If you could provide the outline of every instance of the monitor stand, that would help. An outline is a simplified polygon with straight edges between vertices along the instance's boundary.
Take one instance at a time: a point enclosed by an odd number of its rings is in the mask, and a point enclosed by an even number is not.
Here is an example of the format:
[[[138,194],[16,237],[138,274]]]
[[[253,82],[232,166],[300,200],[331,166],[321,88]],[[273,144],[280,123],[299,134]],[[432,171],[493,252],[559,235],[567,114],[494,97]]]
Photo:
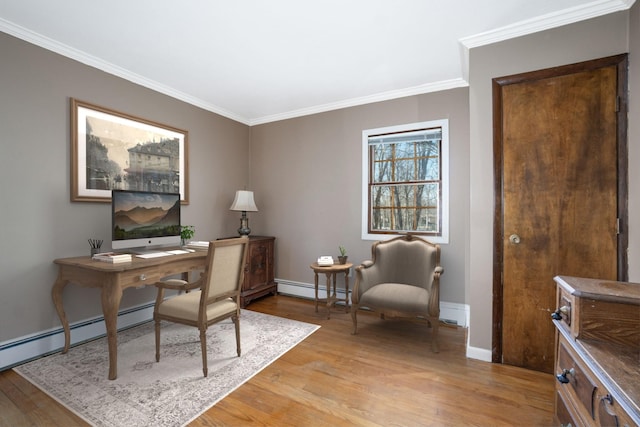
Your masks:
[[[129,249],[129,252],[134,255],[143,255],[155,253],[159,252],[163,252],[165,248],[158,246],[154,247],[145,247],[133,248]]]

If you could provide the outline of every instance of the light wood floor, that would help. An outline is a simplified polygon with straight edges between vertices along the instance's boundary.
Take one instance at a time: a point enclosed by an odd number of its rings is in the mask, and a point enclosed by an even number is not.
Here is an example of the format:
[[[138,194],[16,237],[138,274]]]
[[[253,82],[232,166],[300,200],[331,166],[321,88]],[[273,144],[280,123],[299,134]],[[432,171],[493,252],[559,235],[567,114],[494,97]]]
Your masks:
[[[430,351],[430,331],[425,332],[425,326],[402,321],[382,320],[370,313],[359,313],[359,334],[351,335],[351,317],[339,308],[332,311],[330,320],[326,320],[326,311],[314,312],[314,302],[280,295],[261,299],[250,304],[247,309],[322,325],[320,329],[195,420],[192,426],[461,426],[549,426],[553,424],[553,375],[484,362],[465,358],[465,329],[440,324],[440,353],[435,354]],[[0,426],[85,426],[84,422],[12,371],[0,372]]]

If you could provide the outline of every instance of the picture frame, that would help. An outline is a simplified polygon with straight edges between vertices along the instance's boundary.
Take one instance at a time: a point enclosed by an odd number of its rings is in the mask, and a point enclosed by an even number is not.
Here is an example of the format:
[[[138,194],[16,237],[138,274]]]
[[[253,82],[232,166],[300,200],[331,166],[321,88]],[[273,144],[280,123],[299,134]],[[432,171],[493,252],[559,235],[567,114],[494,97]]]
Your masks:
[[[71,202],[111,202],[111,190],[116,189],[151,191],[166,193],[181,193],[181,204],[189,204],[188,135],[187,131],[75,99],[71,99]]]

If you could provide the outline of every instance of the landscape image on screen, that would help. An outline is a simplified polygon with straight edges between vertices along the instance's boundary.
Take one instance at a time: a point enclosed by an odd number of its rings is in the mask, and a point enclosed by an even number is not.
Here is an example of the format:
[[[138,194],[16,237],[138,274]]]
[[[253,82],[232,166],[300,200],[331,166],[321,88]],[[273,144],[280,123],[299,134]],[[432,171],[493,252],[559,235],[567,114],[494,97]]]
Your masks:
[[[171,193],[121,192],[113,192],[113,240],[122,240],[169,236],[175,236],[180,234],[180,195]]]

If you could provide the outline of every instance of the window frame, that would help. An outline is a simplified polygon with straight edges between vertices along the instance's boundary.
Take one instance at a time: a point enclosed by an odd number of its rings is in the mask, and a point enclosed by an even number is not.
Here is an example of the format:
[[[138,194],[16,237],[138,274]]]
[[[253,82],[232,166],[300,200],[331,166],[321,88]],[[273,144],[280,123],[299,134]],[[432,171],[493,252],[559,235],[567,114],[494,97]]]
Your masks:
[[[386,240],[397,237],[399,235],[410,233],[422,236],[432,243],[449,244],[449,119],[443,119],[435,120],[363,130],[362,135],[362,195],[361,206],[362,210],[361,225],[361,239],[366,240]],[[392,231],[381,233],[369,233],[370,209],[369,203],[371,199],[369,177],[370,158],[369,139],[373,136],[384,134],[403,133],[441,127],[442,137],[440,151],[440,165],[441,187],[440,199],[441,231],[440,235],[436,235],[408,230],[404,231]]]

